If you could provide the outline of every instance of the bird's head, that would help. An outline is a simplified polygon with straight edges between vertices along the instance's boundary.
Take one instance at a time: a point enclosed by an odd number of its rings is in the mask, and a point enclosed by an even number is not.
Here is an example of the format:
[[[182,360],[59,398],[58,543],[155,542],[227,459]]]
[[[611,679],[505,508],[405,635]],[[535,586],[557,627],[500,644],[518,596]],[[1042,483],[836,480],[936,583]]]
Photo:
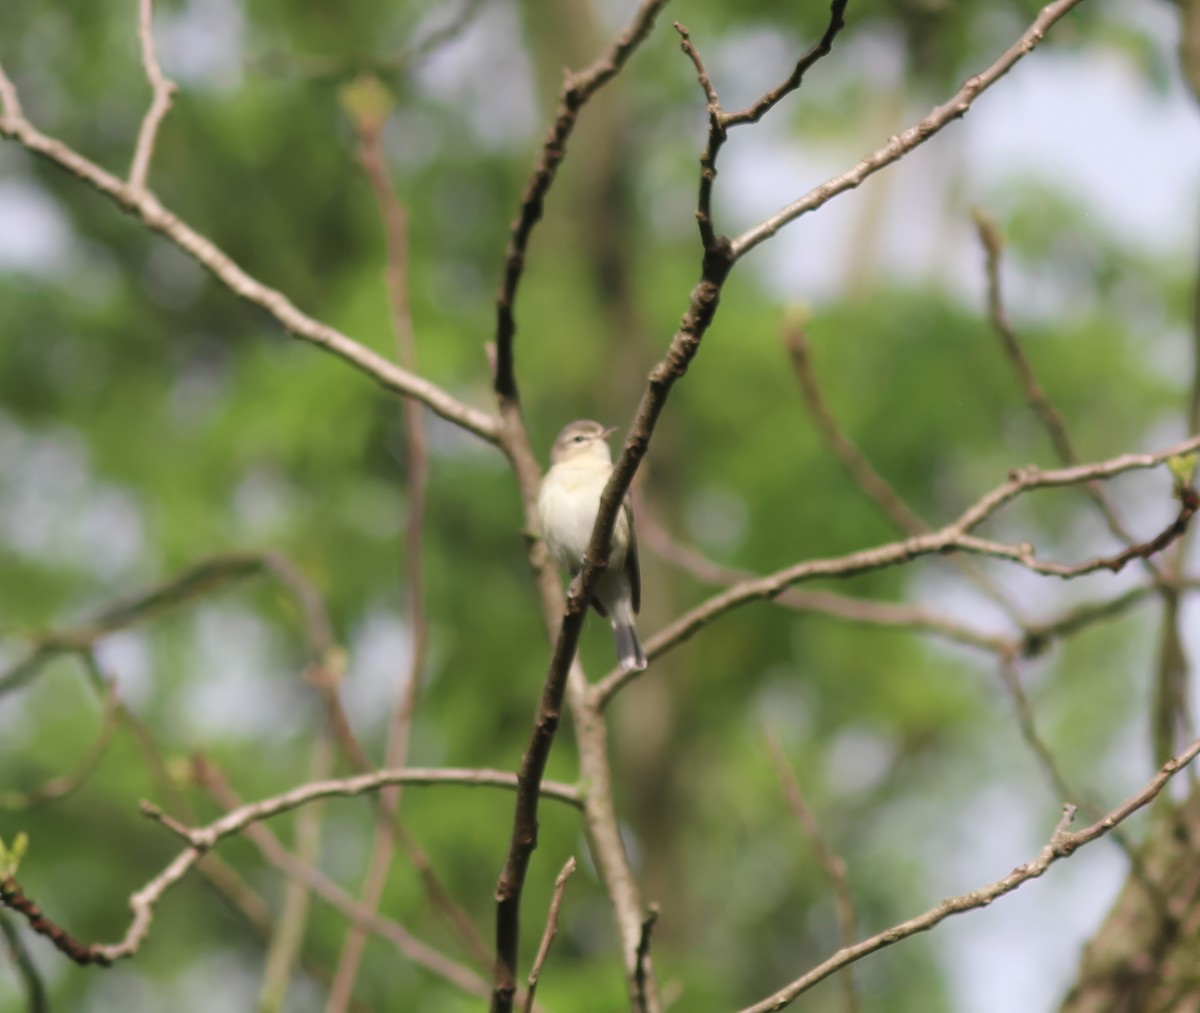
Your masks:
[[[554,443],[551,454],[551,464],[558,464],[564,461],[586,457],[598,457],[611,464],[611,452],[606,439],[616,431],[616,427],[605,427],[596,421],[588,420],[577,420],[565,426]]]

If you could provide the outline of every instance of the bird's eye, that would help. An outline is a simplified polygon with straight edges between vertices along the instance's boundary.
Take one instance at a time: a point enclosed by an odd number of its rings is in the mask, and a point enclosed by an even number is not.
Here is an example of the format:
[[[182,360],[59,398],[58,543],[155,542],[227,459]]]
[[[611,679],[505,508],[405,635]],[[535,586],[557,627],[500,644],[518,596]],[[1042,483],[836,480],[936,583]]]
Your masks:
[[[577,434],[579,435],[574,436],[573,441],[578,444],[585,442],[585,437],[581,434]]]

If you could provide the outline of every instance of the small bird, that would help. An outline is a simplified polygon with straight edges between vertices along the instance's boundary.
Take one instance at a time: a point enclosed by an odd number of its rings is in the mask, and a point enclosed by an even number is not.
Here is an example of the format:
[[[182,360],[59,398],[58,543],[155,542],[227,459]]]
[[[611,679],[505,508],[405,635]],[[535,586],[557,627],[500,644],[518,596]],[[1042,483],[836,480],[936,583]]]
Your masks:
[[[563,427],[551,450],[551,467],[541,483],[538,506],[542,535],[553,558],[573,578],[582,567],[602,495],[613,468],[610,449],[606,441],[617,427],[607,428],[592,420],[577,420]],[[601,615],[611,619],[620,667],[625,672],[645,670],[648,663],[634,627],[634,615],[640,610],[640,577],[635,530],[628,495],[615,523],[607,568],[597,581],[591,603]]]

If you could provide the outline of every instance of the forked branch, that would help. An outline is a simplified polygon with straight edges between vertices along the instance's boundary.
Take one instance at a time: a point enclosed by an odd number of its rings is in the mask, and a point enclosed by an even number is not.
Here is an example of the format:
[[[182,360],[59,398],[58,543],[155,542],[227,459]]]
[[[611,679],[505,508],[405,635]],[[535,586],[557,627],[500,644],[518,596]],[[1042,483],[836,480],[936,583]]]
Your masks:
[[[499,426],[495,417],[462,403],[429,380],[400,367],[336,329],[302,312],[283,294],[252,277],[216,245],[169,211],[145,188],[126,183],[60,141],[40,133],[23,114],[15,87],[0,65],[0,135],[16,140],[26,149],[60,166],[115,202],[118,207],[137,216],[151,230],[160,233],[210,271],[231,291],[265,310],[293,335],[326,350],[372,378],[387,390],[422,401],[440,416],[491,443],[497,443]]]
[[[145,189],[158,130],[172,103],[172,98],[177,86],[163,74],[158,60],[153,34],[153,0],[139,0],[139,35],[144,69],[152,91],[152,101],[140,128],[129,178],[129,185],[133,190],[140,191]]]
[[[1200,504],[1200,494],[1186,487],[1177,490],[1181,500],[1178,516],[1156,537],[1110,556],[1094,558],[1075,565],[1041,561],[1030,544],[1012,545],[976,537],[970,533],[1016,497],[1034,489],[1073,486],[1134,470],[1150,468],[1200,449],[1200,435],[1183,442],[1153,453],[1128,454],[1097,463],[1056,470],[1043,470],[1033,467],[1015,469],[1008,480],[979,499],[949,525],[926,534],[837,557],[802,562],[770,575],[740,582],[679,617],[646,644],[647,657],[655,659],[725,613],[751,601],[774,598],[793,585],[818,578],[843,578],[908,562],[921,557],[961,551],[1016,562],[1036,573],[1068,579],[1102,570],[1117,571],[1133,559],[1153,555],[1181,536]],[[598,707],[606,706],[613,694],[640,674],[619,672],[611,673],[592,687],[592,699]]]
[[[1035,20],[1016,42],[989,67],[968,79],[951,99],[935,108],[917,123],[891,138],[887,143],[845,172],[826,181],[733,240],[731,247],[734,258],[740,258],[794,220],[817,209],[840,194],[856,188],[868,177],[903,157],[933,136],[951,122],[963,116],[978,96],[1011,70],[1016,63],[1034,49],[1052,26],[1083,0],[1056,0],[1043,8]]]

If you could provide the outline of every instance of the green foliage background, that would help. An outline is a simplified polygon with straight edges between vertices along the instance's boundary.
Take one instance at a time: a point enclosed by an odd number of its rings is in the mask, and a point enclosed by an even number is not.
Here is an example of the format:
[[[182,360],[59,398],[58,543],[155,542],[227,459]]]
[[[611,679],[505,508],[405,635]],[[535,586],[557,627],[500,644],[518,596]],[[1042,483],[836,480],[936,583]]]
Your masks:
[[[29,642],[218,552],[267,548],[290,557],[322,590],[350,662],[345,691],[365,742],[381,756],[384,714],[408,662],[400,531],[409,508],[399,404],[342,363],[298,342],[82,184],[8,144],[0,148],[0,178],[67,230],[60,257],[0,271],[0,660],[18,662]],[[831,894],[784,803],[763,743],[763,721],[779,734],[830,839],[847,860],[865,932],[1000,875],[1042,843],[1061,802],[1038,775],[986,655],[918,637],[755,604],[732,614],[656,664],[610,711],[617,798],[646,896],[662,906],[654,947],[661,980],[683,986],[677,1009],[724,1010],[758,999],[838,947]],[[398,103],[387,137],[395,185],[410,214],[411,294],[422,373],[474,404],[491,407],[485,356],[507,230],[565,64],[577,67],[597,52],[629,5],[485,3],[488,44],[470,43],[489,97],[453,81],[454,49],[412,66],[395,57],[456,9],[369,0],[329,6],[246,0],[242,4],[158,3],[163,68],[183,85],[160,138],[150,181],[164,204],[300,307],[390,356],[381,231],[337,88],[363,70],[379,73]],[[699,262],[691,212],[703,123],[699,91],[668,22],[678,16],[707,54],[760,41],[784,56],[716,84],[736,103],[775,81],[827,16],[822,4],[688,2],[672,9],[623,75],[587,109],[533,244],[518,307],[518,367],[530,429],[540,448],[573,416],[626,422],[682,311]],[[673,394],[646,465],[643,491],[661,523],[723,563],[760,572],[885,541],[895,532],[839,469],[810,424],[779,337],[785,302],[749,261],[737,271],[695,365]],[[933,523],[949,519],[1018,464],[1053,460],[978,305],[947,282],[904,282],[881,268],[813,304],[810,337],[831,410],[905,497]],[[961,226],[972,200],[984,200],[1010,234],[1009,267],[1064,294],[1054,312],[1016,315],[1037,371],[1089,460],[1179,434],[1188,378],[1186,334],[1192,267],[1170,251],[1130,246],[1075,196],[1071,180],[1013,177],[993,193],[962,186],[945,211]],[[425,547],[432,644],[411,762],[513,768],[524,745],[548,653],[521,537],[519,499],[500,455],[429,417],[433,453]],[[203,749],[248,799],[304,781],[321,710],[301,677],[306,653],[298,613],[277,585],[241,582],[103,643],[102,666],[171,758]],[[85,788],[50,806],[0,809],[0,839],[30,833],[21,879],[39,903],[83,939],[108,941],[125,932],[127,897],[174,854],[173,840],[138,816],[138,798],[167,803],[130,734],[122,730]],[[0,54],[33,122],[114,171],[125,171],[148,96],[134,36],[136,5],[6,0]],[[265,944],[194,875],[163,902],[138,958],[107,971],[78,969],[35,942],[57,1009],[249,1008],[256,994]],[[1070,772],[1110,802],[1144,778],[1155,605],[1091,629],[1028,669],[1045,732]],[[613,1011],[624,999],[610,913],[572,811],[547,804],[525,904],[525,955],[532,954],[554,874],[570,853],[581,859],[540,994],[552,1011]],[[853,2],[843,47],[880,39],[905,67],[898,108],[918,114],[1017,37],[1036,4]],[[102,708],[78,662],[64,658],[0,702],[0,788],[9,802],[70,766],[95,736]],[[408,790],[404,817],[455,895],[490,939],[493,889],[512,821],[509,795],[448,788]],[[881,99],[868,78],[836,70],[836,53],[775,116],[804,144],[874,147],[861,122]],[[1034,59],[1072,59],[1102,49],[1133,69],[1130,87],[1163,90],[1174,55],[1109,4],[1075,11]],[[867,1009],[926,1012],[953,1008],[950,965],[935,937],[910,941],[858,969]],[[1060,558],[1105,552],[1111,544],[1080,494],[1043,494],[1008,511],[994,529]],[[373,1009],[456,1011],[479,1006],[372,941],[356,995]],[[837,590],[891,600],[911,598],[1003,627],[949,564],[934,562],[855,579]],[[373,810],[358,800],[328,804],[321,866],[354,889],[369,847]],[[645,551],[645,636],[712,591]],[[440,948],[459,950],[400,859],[382,909]],[[1103,577],[1064,590],[996,568],[1034,615],[1125,585]],[[949,880],[941,867],[953,850],[982,850],[992,822],[1014,820],[1023,850]],[[1173,512],[1163,474],[1122,484],[1136,529],[1150,533]],[[318,903],[307,930],[305,956],[332,968],[345,922]],[[283,882],[245,841],[221,852],[275,903]],[[611,666],[607,630],[586,629],[582,657],[593,678]],[[574,779],[573,745],[566,727],[548,773]],[[320,1009],[321,988],[299,980],[287,1008]],[[17,978],[2,972],[0,1010],[21,1008]],[[837,985],[825,984],[804,1008],[839,1009]],[[1020,812],[979,809],[989,797],[1019,802]],[[216,814],[202,793],[186,788],[202,818]],[[922,157],[953,159],[949,136]],[[717,185],[722,228],[736,224]]]

